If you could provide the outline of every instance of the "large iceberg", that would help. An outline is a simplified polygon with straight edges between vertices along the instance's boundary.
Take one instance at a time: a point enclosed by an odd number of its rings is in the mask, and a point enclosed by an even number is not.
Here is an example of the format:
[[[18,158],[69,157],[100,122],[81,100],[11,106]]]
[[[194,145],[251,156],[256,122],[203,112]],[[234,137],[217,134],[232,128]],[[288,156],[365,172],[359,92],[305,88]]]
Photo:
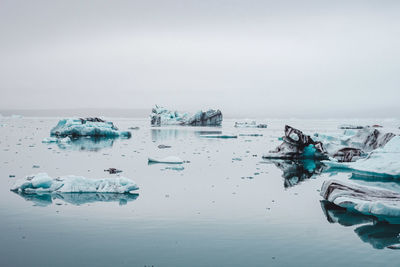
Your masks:
[[[164,108],[156,105],[152,110],[151,117],[151,126],[172,125],[200,126],[221,126],[222,121],[223,119],[221,110],[215,110],[211,109],[205,112],[199,111],[193,115],[189,115],[188,113],[182,113],[175,111],[171,111]]]
[[[39,173],[39,174],[28,176],[21,180],[17,180],[10,190],[13,191],[29,194],[54,193],[129,193],[138,189],[138,186],[131,180],[124,177],[97,179],[92,179],[79,176],[70,175],[68,176],[53,178],[46,173]]]
[[[400,136],[395,136],[383,147],[370,152],[366,158],[360,159],[354,162],[340,162],[337,160],[325,161],[323,162],[331,168],[329,169],[334,169],[356,173],[357,175],[364,176],[375,176],[391,178],[400,178]]]
[[[124,137],[129,138],[131,137],[131,133],[127,131],[119,131],[117,127],[116,128],[112,122],[107,121],[97,118],[86,118],[74,119],[70,118],[60,120],[56,126],[51,130],[51,135],[59,137],[67,137],[65,136],[74,137],[88,136],[97,137]]]
[[[288,159],[292,160],[307,159],[318,159],[316,160],[328,159],[328,154],[321,142],[315,141],[309,136],[304,134],[299,130],[287,125],[285,127],[285,135],[283,138],[283,143],[274,150],[263,156],[263,158],[270,159]]]
[[[320,195],[326,200],[334,204],[350,211],[359,212],[363,214],[376,216],[388,221],[396,221],[396,217],[400,217],[400,194],[390,190],[367,186],[363,186],[352,183],[332,179],[324,182],[321,189]]]

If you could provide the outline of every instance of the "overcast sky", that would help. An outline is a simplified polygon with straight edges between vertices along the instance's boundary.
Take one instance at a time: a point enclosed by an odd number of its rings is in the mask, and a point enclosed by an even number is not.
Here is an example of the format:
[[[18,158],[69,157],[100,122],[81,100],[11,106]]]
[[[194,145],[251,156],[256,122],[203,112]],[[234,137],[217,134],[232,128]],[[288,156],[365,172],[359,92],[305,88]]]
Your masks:
[[[215,107],[223,111],[270,115],[327,114],[345,113],[350,117],[360,113],[373,116],[378,113],[388,113],[387,117],[399,116],[400,84],[400,1],[335,0],[325,1],[282,1],[158,0],[127,1],[41,0],[0,0],[0,108],[151,108],[155,103],[182,110]]]

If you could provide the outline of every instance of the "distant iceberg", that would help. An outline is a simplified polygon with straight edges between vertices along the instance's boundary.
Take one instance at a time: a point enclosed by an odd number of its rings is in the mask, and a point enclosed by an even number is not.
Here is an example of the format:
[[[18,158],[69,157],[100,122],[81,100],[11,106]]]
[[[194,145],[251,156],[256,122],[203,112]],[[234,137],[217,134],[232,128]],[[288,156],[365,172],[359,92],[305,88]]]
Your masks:
[[[88,136],[97,137],[124,137],[129,138],[131,137],[131,133],[127,131],[119,131],[117,127],[115,127],[113,123],[98,118],[94,118],[76,119],[69,118],[60,120],[56,126],[51,130],[51,135],[59,137],[67,137],[65,136],[74,137]]]
[[[23,179],[17,180],[15,184],[12,186],[11,191],[19,192],[29,194],[36,194],[57,192],[60,193],[129,193],[138,189],[138,186],[131,180],[124,177],[97,179],[93,179],[72,175],[54,178],[52,178],[46,173],[39,173],[39,174],[28,176]]]
[[[337,127],[340,129],[360,129],[364,128],[364,126],[358,125],[346,124],[342,124]]]
[[[235,123],[234,127],[239,128],[267,128],[267,124],[257,124],[257,122],[255,121],[245,121],[241,122],[235,122]]]
[[[171,111],[162,107],[156,106],[152,109],[151,118],[151,126],[174,125],[197,126],[221,126],[222,121],[223,119],[221,110],[209,110],[205,112],[199,111],[193,115],[189,115],[188,113],[180,113],[176,111]]]
[[[396,192],[389,190],[378,188],[377,187],[363,186],[352,183],[335,180],[328,180],[323,183],[320,195],[326,200],[336,205],[351,211],[359,212],[366,215],[371,215],[379,217],[383,217],[387,220],[396,219],[395,217],[400,216],[400,194]]]
[[[340,162],[336,160],[326,161],[322,161],[332,169],[336,169],[346,171],[350,171],[358,175],[365,176],[375,176],[393,178],[400,178],[400,136],[395,136],[383,147],[370,152],[366,158],[360,159],[354,162]]]
[[[328,154],[323,145],[322,142],[315,141],[309,136],[304,134],[299,130],[287,125],[285,127],[285,136],[281,139],[283,139],[283,143],[277,147],[274,151],[270,151],[269,153],[264,155],[263,158],[268,159],[287,159],[291,160],[308,159],[313,159],[317,160],[328,159]]]

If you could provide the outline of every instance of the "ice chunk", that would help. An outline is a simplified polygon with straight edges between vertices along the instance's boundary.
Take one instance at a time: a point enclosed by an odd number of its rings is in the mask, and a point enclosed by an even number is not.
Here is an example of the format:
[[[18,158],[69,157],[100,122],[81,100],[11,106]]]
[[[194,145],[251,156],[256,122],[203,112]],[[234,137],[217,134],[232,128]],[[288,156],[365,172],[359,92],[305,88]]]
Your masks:
[[[337,160],[339,162],[353,162],[357,160],[366,155],[361,149],[355,148],[351,148],[347,147],[339,150],[333,155],[333,158]]]
[[[156,105],[152,110],[151,117],[151,126],[172,125],[177,125],[200,126],[220,126],[223,118],[220,110],[209,110],[205,112],[199,111],[192,116],[187,113],[180,113],[176,111],[171,111],[164,108]]]
[[[396,178],[400,178],[400,136],[395,136],[382,148],[377,149],[373,151],[365,158],[359,160],[355,162],[339,162],[335,160],[329,161],[325,161],[323,162],[332,169],[348,171],[364,176],[375,176]]]
[[[207,138],[219,138],[224,139],[237,138],[237,135],[225,135],[219,134],[217,135],[200,135],[200,137]]]
[[[316,142],[309,136],[302,133],[301,131],[286,125],[285,128],[285,135],[283,138],[283,143],[274,150],[263,156],[263,158],[272,159],[319,159],[328,159],[328,154],[321,142]]]
[[[350,211],[355,211],[366,215],[381,216],[387,218],[400,216],[400,194],[389,190],[366,186],[362,186],[352,183],[335,180],[328,180],[323,183],[320,195],[326,200],[333,203],[338,206],[345,208]]]
[[[42,142],[43,143],[54,143],[58,142],[59,139],[55,137],[47,137],[43,139]]]
[[[363,126],[357,125],[345,124],[341,124],[343,125],[339,125],[338,128],[341,129],[361,129],[365,127]]]
[[[353,136],[344,142],[348,147],[359,148],[366,152],[369,152],[375,149],[385,146],[395,135],[395,134],[389,132],[387,133],[382,132],[372,127],[368,126],[360,130]]]
[[[257,124],[257,122],[255,121],[245,121],[241,122],[235,122],[235,123],[234,127],[239,128],[267,128],[267,124]]]
[[[11,189],[11,191],[15,191],[25,193],[27,194],[59,192],[67,193],[93,193],[97,192],[104,193],[128,193],[138,189],[138,186],[131,180],[124,177],[97,179],[93,179],[72,175],[54,178],[52,178],[46,173],[39,173],[39,174],[28,176],[23,179],[17,181]]]
[[[105,121],[101,119],[97,118],[75,119],[61,119],[58,123],[51,131],[51,136],[64,137],[68,136],[73,137],[87,136],[98,137],[123,137],[130,138],[132,133],[125,131],[120,131],[116,128],[112,122]]]
[[[168,156],[170,157],[160,158],[162,159],[152,158],[148,157],[148,163],[150,164],[157,163],[174,164],[180,164],[184,163],[184,161],[178,157],[174,156]]]

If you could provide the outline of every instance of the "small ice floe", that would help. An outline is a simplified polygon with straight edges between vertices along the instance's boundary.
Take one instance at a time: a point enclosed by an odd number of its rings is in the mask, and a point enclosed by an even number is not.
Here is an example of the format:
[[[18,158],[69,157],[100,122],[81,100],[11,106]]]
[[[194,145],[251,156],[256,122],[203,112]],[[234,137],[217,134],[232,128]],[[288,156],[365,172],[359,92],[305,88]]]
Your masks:
[[[323,161],[330,169],[334,169],[339,171],[352,172],[358,175],[368,177],[396,178],[400,178],[400,136],[395,136],[383,147],[375,150],[369,153],[367,157],[358,160],[354,162],[340,162],[337,160],[332,159],[331,161]]]
[[[207,138],[215,138],[226,139],[237,138],[237,135],[225,135],[221,134],[213,135],[208,134],[210,135],[200,135],[200,137]]]
[[[162,107],[156,106],[152,110],[150,117],[152,126],[171,125],[201,126],[220,126],[223,119],[221,110],[215,110],[211,109],[205,112],[199,111],[193,115],[189,115],[188,113],[180,113],[176,111],[171,111]]]
[[[267,124],[257,124],[257,122],[255,121],[245,121],[241,122],[235,122],[235,123],[234,127],[239,128],[267,128]]]
[[[158,158],[148,158],[148,164],[162,163],[167,164],[183,164],[184,162],[183,160],[176,156],[167,156],[169,157],[162,158],[156,159]]]
[[[87,118],[73,119],[64,119],[60,120],[56,126],[51,130],[51,135],[58,137],[67,137],[65,136],[74,137],[88,136],[97,137],[122,137],[129,138],[131,137],[131,133],[127,131],[119,131],[117,127],[115,127],[113,123],[97,118]]]
[[[182,171],[184,170],[184,167],[182,166],[170,167],[172,166],[168,166],[164,168],[167,170]]]
[[[171,146],[167,145],[160,144],[159,146],[158,144],[158,148],[161,149],[171,148]]]
[[[123,172],[121,171],[123,170],[119,170],[115,168],[110,168],[103,171],[108,172],[110,173],[108,174],[114,174]]]
[[[263,158],[268,159],[316,159],[320,160],[324,159],[328,159],[328,154],[321,142],[317,142],[313,140],[310,136],[304,134],[300,131],[287,125],[285,127],[285,135],[283,138],[283,143],[277,147],[274,151],[271,151],[267,154],[263,155]]]
[[[130,127],[127,129],[132,130],[138,130],[141,128],[137,126],[135,127]]]
[[[324,199],[334,204],[350,211],[359,212],[366,215],[371,215],[379,217],[383,217],[387,220],[395,219],[400,216],[400,194],[390,190],[367,186],[363,186],[352,183],[335,180],[328,180],[323,183],[320,194]]]
[[[79,176],[70,175],[61,177],[53,178],[46,173],[39,173],[39,174],[28,176],[23,179],[17,180],[15,184],[12,186],[11,191],[21,192],[28,194],[35,194],[56,192],[71,193],[129,193],[138,189],[138,186],[131,180],[124,177],[97,179],[92,179]]]
[[[340,129],[361,129],[365,127],[363,126],[357,125],[347,124],[342,124],[337,127]]]

